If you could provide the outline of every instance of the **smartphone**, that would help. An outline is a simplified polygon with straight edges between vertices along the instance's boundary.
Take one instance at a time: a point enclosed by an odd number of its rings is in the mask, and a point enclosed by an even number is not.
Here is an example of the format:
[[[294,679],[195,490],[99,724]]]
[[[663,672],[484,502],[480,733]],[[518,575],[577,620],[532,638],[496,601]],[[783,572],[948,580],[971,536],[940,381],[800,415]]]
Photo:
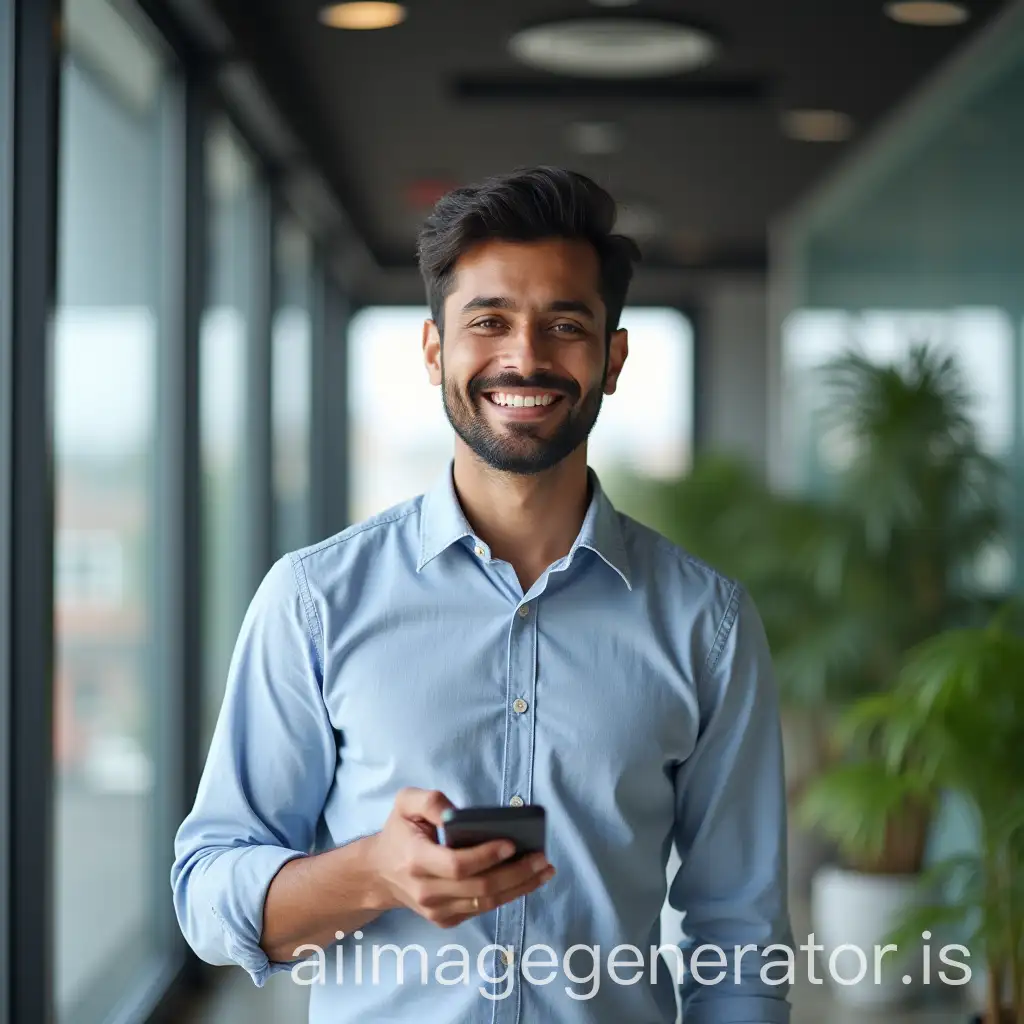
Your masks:
[[[543,852],[545,848],[546,818],[544,808],[539,805],[526,805],[521,807],[502,806],[449,809],[442,814],[442,824],[439,837],[442,844],[451,848],[461,848],[499,839],[511,840],[516,848],[511,861],[531,853]]]

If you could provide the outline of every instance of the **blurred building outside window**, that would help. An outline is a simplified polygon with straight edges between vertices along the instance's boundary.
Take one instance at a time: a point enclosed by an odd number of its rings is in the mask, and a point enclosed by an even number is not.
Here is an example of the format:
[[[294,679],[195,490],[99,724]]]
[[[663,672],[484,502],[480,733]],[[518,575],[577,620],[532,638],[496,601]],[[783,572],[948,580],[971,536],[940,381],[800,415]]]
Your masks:
[[[55,565],[56,590],[64,607],[87,606],[117,608],[124,599],[124,546],[116,530],[107,529],[77,530],[69,528],[61,530],[56,538]]]
[[[164,146],[169,68],[162,48],[147,23],[105,0],[69,0],[65,5],[65,52],[61,85],[57,307],[54,328],[55,566],[55,993],[56,1020],[72,1024],[106,1020],[138,979],[158,944],[152,868],[168,854],[156,849],[153,800],[162,746],[155,709],[153,650],[161,624],[154,619],[156,580],[157,369],[164,250],[160,196],[169,155]]]

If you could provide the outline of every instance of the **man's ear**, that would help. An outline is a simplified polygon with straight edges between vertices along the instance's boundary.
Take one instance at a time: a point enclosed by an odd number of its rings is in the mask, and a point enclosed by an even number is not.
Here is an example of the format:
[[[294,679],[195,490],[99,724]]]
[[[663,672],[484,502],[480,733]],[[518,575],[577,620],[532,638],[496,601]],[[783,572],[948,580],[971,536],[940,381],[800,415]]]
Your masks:
[[[427,368],[430,383],[435,386],[440,386],[442,379],[441,354],[441,336],[437,324],[432,320],[426,320],[423,326],[422,346],[424,361]]]
[[[609,342],[608,363],[604,389],[604,393],[610,395],[614,393],[616,389],[618,377],[622,369],[628,354],[628,332],[624,329],[619,329],[612,333]]]

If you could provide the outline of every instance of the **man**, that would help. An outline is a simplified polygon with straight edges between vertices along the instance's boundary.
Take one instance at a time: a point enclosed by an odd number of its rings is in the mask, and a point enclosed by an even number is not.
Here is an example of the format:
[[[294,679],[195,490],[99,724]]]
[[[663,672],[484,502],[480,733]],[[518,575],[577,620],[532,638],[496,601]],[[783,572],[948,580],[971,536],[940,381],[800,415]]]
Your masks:
[[[613,394],[627,355],[627,335],[617,327],[632,273],[633,243],[612,233],[616,206],[608,194],[580,174],[540,167],[455,191],[439,201],[420,238],[420,262],[432,311],[423,333],[424,362],[456,435],[454,461],[432,491],[276,563],[252,602],[238,641],[220,719],[194,809],[179,831],[172,880],[178,919],[193,949],[212,964],[239,963],[260,986],[278,969],[310,982],[312,1024],[371,1022],[535,1024],[662,1024],[676,1019],[674,980],[656,953],[671,842],[682,860],[667,892],[693,944],[708,944],[682,985],[686,1024],[788,1021],[785,979],[766,947],[787,941],[784,802],[777,700],[762,623],[742,589],[612,507],[587,463],[586,443],[604,396]],[[459,851],[438,844],[436,830],[446,807],[527,803],[547,808],[547,855],[509,860],[499,841]]]

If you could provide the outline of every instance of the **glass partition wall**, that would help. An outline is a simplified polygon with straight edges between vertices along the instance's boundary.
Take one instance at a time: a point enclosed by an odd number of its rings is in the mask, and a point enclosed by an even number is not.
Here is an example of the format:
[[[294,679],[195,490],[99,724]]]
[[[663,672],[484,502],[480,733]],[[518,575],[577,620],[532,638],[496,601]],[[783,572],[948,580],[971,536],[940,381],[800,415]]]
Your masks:
[[[1024,14],[1019,5],[990,27],[978,44],[842,170],[814,199],[780,226],[775,236],[773,278],[779,384],[773,411],[778,442],[773,465],[777,476],[799,487],[821,487],[843,454],[818,427],[819,406],[814,371],[832,356],[851,348],[880,363],[903,358],[912,347],[927,344],[954,356],[974,397],[972,413],[987,452],[1007,466],[1010,483],[1006,496],[1012,531],[984,571],[995,590],[1024,585],[1024,561],[1020,556],[1024,525],[1024,187]]]
[[[823,428],[823,389],[817,371],[831,358],[851,350],[878,366],[904,361],[911,350],[924,346],[953,359],[972,398],[965,415],[974,423],[982,449],[1006,469],[1002,534],[938,585],[959,597],[970,596],[972,612],[980,615],[1022,589],[1024,578],[1024,174],[1024,6],[1016,4],[990,26],[976,42],[872,142],[862,147],[815,197],[777,228],[773,241],[772,293],[775,378],[772,396],[773,475],[780,484],[805,492],[827,493],[836,473],[857,452],[849,437]],[[926,861],[978,849],[976,816],[966,800],[945,800],[929,831]],[[873,420],[887,423],[899,464],[898,408],[889,403],[892,417]],[[971,944],[970,929],[959,920],[949,934]],[[890,501],[900,494],[891,480]]]

